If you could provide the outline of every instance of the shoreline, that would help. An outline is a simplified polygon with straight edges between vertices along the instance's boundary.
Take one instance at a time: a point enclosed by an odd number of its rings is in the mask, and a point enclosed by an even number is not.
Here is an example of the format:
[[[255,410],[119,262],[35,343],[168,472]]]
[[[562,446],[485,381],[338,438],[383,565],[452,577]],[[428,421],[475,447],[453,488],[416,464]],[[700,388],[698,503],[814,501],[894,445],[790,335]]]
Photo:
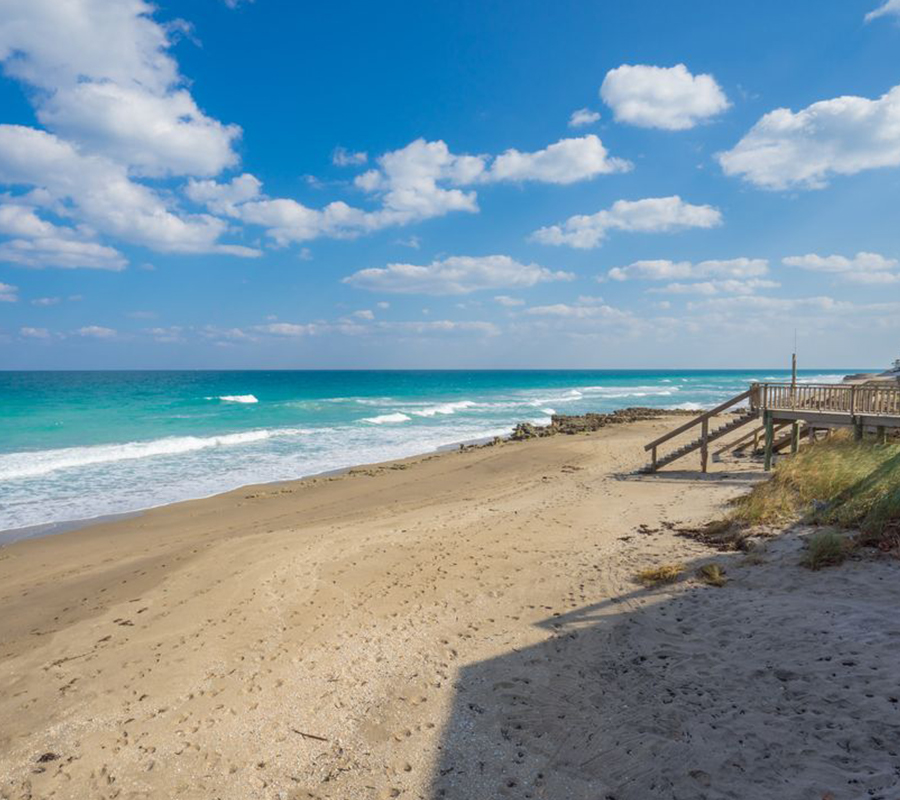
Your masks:
[[[418,451],[382,462],[361,462],[334,469],[317,472],[281,480],[253,482],[199,496],[118,512],[108,513],[90,517],[61,520],[16,528],[0,529],[0,550],[17,542],[58,535],[142,515],[152,510],[197,500],[203,500],[254,487],[262,487],[312,479],[341,475],[351,470],[376,466],[466,447],[480,447],[499,440],[508,441],[513,440],[520,429],[525,428],[540,430],[550,427],[534,422],[519,422],[510,427],[504,435],[494,433],[441,445],[425,451]],[[690,408],[674,408],[652,409],[641,407],[626,407],[607,414],[567,415],[553,415],[568,419],[577,419],[593,416],[613,417],[620,414],[651,411],[663,416],[702,413],[698,410]]]
[[[2,800],[52,796],[60,800],[178,797],[255,800],[320,798],[464,800],[475,797],[647,798],[659,795],[753,797],[844,795],[849,775],[887,797],[899,789],[890,742],[897,740],[894,593],[900,565],[885,558],[814,573],[798,565],[806,531],[785,531],[750,555],[717,552],[677,531],[706,523],[765,476],[750,460],[714,462],[708,474],[676,469],[640,476],[644,443],[679,424],[675,417],[659,417],[589,432],[422,455],[348,470],[340,475],[249,487],[62,534],[13,543],[0,553],[0,786]],[[678,560],[685,567],[681,581],[652,590],[635,583],[637,572]],[[728,583],[715,589],[696,578],[698,568],[713,561],[723,567]]]

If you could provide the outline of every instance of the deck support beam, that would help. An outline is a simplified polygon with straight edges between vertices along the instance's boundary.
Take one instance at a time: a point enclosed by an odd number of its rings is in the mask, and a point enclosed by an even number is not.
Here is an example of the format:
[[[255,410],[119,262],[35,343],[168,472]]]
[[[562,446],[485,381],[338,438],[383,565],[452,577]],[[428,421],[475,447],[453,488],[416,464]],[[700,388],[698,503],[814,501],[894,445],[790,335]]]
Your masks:
[[[864,426],[862,421],[858,419],[855,419],[853,424],[854,430],[854,439],[858,442],[863,440],[864,436]]]
[[[882,445],[887,444],[887,430],[886,426],[877,426],[877,442]]]
[[[792,423],[791,436],[791,453],[796,455],[799,449],[800,431],[800,426],[798,422]]]
[[[774,429],[773,418],[770,411],[766,411],[764,416],[765,422],[765,456],[764,467],[765,471],[770,471],[772,467],[772,461],[774,437]]]

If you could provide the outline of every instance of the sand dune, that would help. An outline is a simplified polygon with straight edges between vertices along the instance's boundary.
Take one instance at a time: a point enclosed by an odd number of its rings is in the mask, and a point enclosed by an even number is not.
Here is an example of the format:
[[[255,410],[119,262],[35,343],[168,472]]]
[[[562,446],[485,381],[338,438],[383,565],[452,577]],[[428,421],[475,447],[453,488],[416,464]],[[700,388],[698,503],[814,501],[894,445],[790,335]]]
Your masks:
[[[418,458],[354,471],[343,476],[252,488],[156,510],[135,518],[0,549],[0,799],[25,798],[538,798],[845,798],[898,796],[898,682],[897,563],[855,562],[815,574],[797,567],[802,529],[768,543],[760,564],[675,536],[670,525],[700,523],[761,476],[753,466],[718,464],[708,476],[674,471],[638,478],[628,474],[641,463],[641,444],[677,422],[665,419],[612,427],[591,435],[558,437]],[[714,560],[725,566],[730,582],[718,590],[691,579],[651,591],[632,582],[637,569],[673,559],[693,567]]]

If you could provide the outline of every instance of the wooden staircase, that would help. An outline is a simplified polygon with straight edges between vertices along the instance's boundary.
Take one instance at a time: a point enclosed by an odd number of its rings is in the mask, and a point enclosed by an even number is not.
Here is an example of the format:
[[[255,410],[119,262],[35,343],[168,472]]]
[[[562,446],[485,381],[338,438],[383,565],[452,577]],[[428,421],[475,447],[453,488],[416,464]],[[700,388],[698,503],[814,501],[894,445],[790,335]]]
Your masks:
[[[751,389],[702,414],[645,446],[645,451],[651,451],[651,461],[640,472],[651,473],[699,449],[701,456],[701,468],[703,472],[707,471],[709,453],[708,448],[710,442],[717,440],[745,425],[758,420],[759,414],[754,402],[755,390]],[[700,436],[692,441],[664,455],[659,455],[659,446],[698,425],[700,426]],[[725,424],[711,430],[709,426],[711,418],[748,399],[751,401],[749,409]]]

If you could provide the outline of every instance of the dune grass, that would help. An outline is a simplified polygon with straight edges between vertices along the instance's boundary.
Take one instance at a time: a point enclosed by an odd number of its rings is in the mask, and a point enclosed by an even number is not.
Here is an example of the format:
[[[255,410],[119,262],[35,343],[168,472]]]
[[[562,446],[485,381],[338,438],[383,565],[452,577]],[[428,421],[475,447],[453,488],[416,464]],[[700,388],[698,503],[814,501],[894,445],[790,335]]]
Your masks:
[[[717,587],[722,587],[727,583],[727,579],[724,574],[724,571],[719,564],[713,563],[709,563],[700,567],[697,571],[697,577],[706,584]]]
[[[849,541],[835,530],[825,530],[816,533],[809,538],[806,551],[801,564],[813,570],[817,570],[827,566],[833,566],[842,563],[846,557]]]
[[[813,443],[794,456],[778,464],[770,481],[757,486],[747,495],[737,499],[725,521],[731,525],[746,526],[782,523],[799,519],[806,522],[860,530],[870,540],[897,536],[900,531],[900,444],[880,445],[870,441],[857,442],[843,436],[837,436],[825,441]]]

